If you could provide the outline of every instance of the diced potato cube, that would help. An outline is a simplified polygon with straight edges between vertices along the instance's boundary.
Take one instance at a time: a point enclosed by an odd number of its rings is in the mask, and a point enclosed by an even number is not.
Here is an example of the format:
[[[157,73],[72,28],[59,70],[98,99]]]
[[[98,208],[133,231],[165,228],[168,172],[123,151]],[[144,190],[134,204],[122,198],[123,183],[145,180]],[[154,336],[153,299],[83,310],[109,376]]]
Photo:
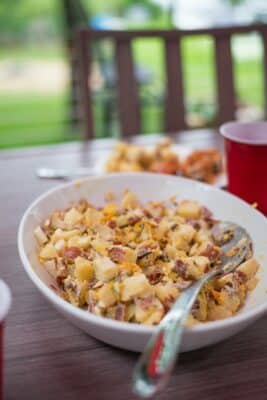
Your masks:
[[[194,228],[191,225],[187,224],[180,224],[179,227],[179,232],[184,238],[185,239],[190,242],[194,239],[196,232]]]
[[[185,201],[181,201],[178,207],[178,214],[183,217],[185,218],[189,218],[198,219],[200,216],[201,211],[201,207],[199,203],[195,201],[183,200]]]
[[[218,288],[222,288],[226,285],[228,284],[231,287],[235,286],[234,285],[234,277],[233,273],[229,273],[217,279],[216,279],[215,283],[215,287]]]
[[[99,235],[102,239],[107,240],[112,240],[114,238],[115,234],[114,230],[110,228],[106,225],[102,224],[95,226],[95,230]]]
[[[85,214],[85,223],[89,228],[93,228],[96,225],[100,223],[102,215],[100,211],[97,210],[92,208],[88,208]]]
[[[208,305],[207,298],[205,290],[201,290],[201,291],[198,297],[198,305],[197,309],[195,309],[194,317],[198,320],[201,321],[206,321],[207,317],[208,309]]]
[[[138,205],[138,200],[136,196],[133,192],[129,191],[126,191],[123,196],[121,204],[122,208],[131,209],[133,209],[137,207]]]
[[[35,236],[39,244],[42,245],[48,241],[48,238],[40,226],[38,226],[34,231]]]
[[[144,274],[138,274],[127,278],[122,282],[122,291],[121,295],[122,301],[127,301],[134,297],[135,296],[141,296],[150,294],[153,290],[149,282]]]
[[[130,304],[126,306],[126,316],[125,320],[128,321],[132,320],[135,315],[135,304],[131,303]]]
[[[168,231],[169,229],[169,224],[165,219],[161,220],[159,224],[156,228],[154,234],[157,240],[161,240]]]
[[[196,233],[195,240],[200,243],[205,242],[209,242],[210,240],[210,238],[207,232],[202,230],[201,230]]]
[[[77,229],[66,231],[63,230],[59,228],[58,227],[51,237],[51,241],[53,244],[57,242],[57,241],[62,239],[68,241],[71,237],[76,236],[80,233],[78,229]]]
[[[44,246],[40,252],[40,258],[47,259],[56,258],[57,256],[57,252],[55,248],[52,243],[48,243],[45,247]]]
[[[204,273],[207,265],[204,260],[201,260],[197,258],[195,256],[186,259],[187,271],[187,275],[191,277],[190,278],[198,280]]]
[[[135,264],[136,262],[137,256],[136,252],[132,249],[126,246],[116,245],[117,246],[113,246],[110,250],[110,257],[113,261],[121,263],[128,263]],[[113,260],[112,256],[112,253],[115,253],[114,258]],[[119,256],[116,257],[116,253],[119,253]]]
[[[68,241],[68,247],[76,247],[80,248],[85,249],[85,250],[89,248],[91,242],[91,238],[88,236],[73,236],[75,237],[71,237]]]
[[[149,316],[151,314],[151,310],[147,309],[145,309],[137,305],[135,305],[134,314],[135,320],[140,323],[143,323]]]
[[[188,316],[186,321],[185,324],[186,327],[190,327],[195,325],[199,323],[200,322],[191,315],[193,314],[189,314],[189,316]]]
[[[168,283],[164,285],[162,284],[158,284],[155,288],[156,294],[159,299],[164,303],[167,300],[171,299],[175,299],[177,298],[179,293],[178,289],[171,284],[172,283]]]
[[[94,262],[94,266],[96,278],[101,281],[103,282],[107,282],[113,279],[118,273],[119,269],[118,265],[114,263],[107,257],[100,257],[102,258],[97,258]]]
[[[66,246],[66,243],[64,239],[61,239],[57,241],[54,245],[54,246],[56,249],[58,253],[59,254],[63,254],[61,253],[65,250]]]
[[[242,272],[246,275],[247,279],[250,279],[255,276],[259,268],[259,264],[256,259],[252,258],[254,259],[250,259],[241,264],[237,269],[237,271],[241,271]]]
[[[103,212],[107,218],[108,217],[111,218],[115,216],[116,214],[117,208],[115,204],[111,203],[108,204],[104,207]]]
[[[190,245],[190,243],[194,237],[196,232],[193,227],[187,224],[180,224],[177,230],[171,231],[169,236],[176,248],[181,250],[185,250],[189,249]]]
[[[251,291],[256,287],[259,279],[256,277],[253,278],[247,281],[246,286],[247,289]]]
[[[94,269],[92,264],[86,259],[82,257],[78,256],[75,260],[75,267],[74,274],[76,278],[80,281],[88,281],[93,279],[94,275]]]
[[[221,297],[220,302],[217,302],[222,305],[233,313],[235,313],[238,309],[240,305],[240,299],[238,295],[238,294],[233,293],[229,294],[226,290],[222,290],[221,293]]]
[[[99,304],[98,302],[99,307],[107,308],[115,304],[118,299],[118,296],[116,295],[116,291],[114,290],[110,284],[105,284],[98,290],[98,294]]]
[[[87,281],[80,281],[77,286],[77,295],[79,299],[79,305],[82,306],[86,303],[86,301],[88,294],[88,285]]]
[[[61,213],[57,211],[51,215],[51,226],[55,229],[65,229],[66,227],[66,225],[64,221],[61,217]]]
[[[208,257],[202,256],[194,256],[190,258],[198,269],[201,274],[204,274],[209,266],[210,265],[210,261]]]
[[[55,259],[48,259],[50,260],[46,260],[43,264],[45,268],[50,275],[55,278],[57,277],[57,272]]]
[[[164,314],[164,310],[162,309],[158,309],[151,313],[151,314],[148,318],[143,321],[143,324],[148,325],[154,325],[158,324],[161,320]]]
[[[232,312],[227,308],[221,305],[218,305],[214,304],[209,307],[208,314],[208,320],[212,320],[211,321],[215,320],[224,319],[232,316]]]
[[[175,259],[177,254],[177,250],[176,247],[168,243],[165,248],[165,250],[164,250],[167,256],[171,259]]]
[[[103,255],[107,255],[107,248],[109,244],[105,241],[99,238],[92,240],[91,244],[94,250],[98,252],[99,254]]]
[[[64,221],[67,226],[71,228],[77,224],[81,223],[83,216],[77,209],[73,207],[66,213],[64,217]]]

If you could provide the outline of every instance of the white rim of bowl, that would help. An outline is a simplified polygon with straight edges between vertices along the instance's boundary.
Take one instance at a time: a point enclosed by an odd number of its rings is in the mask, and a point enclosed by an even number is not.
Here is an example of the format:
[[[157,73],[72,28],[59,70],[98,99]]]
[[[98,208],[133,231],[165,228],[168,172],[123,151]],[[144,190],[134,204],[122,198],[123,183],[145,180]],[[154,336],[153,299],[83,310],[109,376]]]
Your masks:
[[[10,290],[4,281],[0,280],[0,323],[2,323],[5,319],[10,309],[11,303],[11,294]]]
[[[108,327],[109,329],[126,331],[138,334],[152,334],[156,327],[152,326],[150,327],[140,324],[114,320],[92,314],[75,306],[63,299],[44,283],[34,271],[25,252],[23,244],[23,233],[26,220],[31,212],[39,202],[47,196],[64,188],[82,184],[88,181],[94,181],[105,180],[110,177],[120,178],[120,176],[137,177],[141,176],[137,173],[112,173],[99,176],[93,176],[77,180],[60,185],[47,191],[34,200],[26,210],[21,220],[18,231],[18,250],[24,268],[29,277],[42,293],[47,298],[59,308],[72,315],[85,321],[93,323],[100,327]],[[249,310],[244,311],[226,319],[214,321],[206,322],[202,324],[198,324],[189,328],[185,328],[185,332],[203,332],[211,330],[219,330],[225,327],[236,325],[242,322],[261,315],[267,311],[267,300],[261,304],[253,307]],[[207,184],[176,176],[167,176],[171,180],[180,180],[193,183],[198,186],[206,190],[212,190],[222,192],[226,195],[236,199],[248,207],[250,205],[236,196]],[[150,173],[142,173],[142,176],[147,176],[153,179],[160,176],[166,178],[167,175]],[[262,213],[255,209],[252,211],[265,218]],[[267,228],[267,218],[266,220],[266,230]]]
[[[266,129],[267,127],[267,121],[262,121],[246,122],[230,121],[220,126],[219,131],[222,136],[234,142],[247,145],[258,146],[267,145],[267,141],[266,140],[264,141],[256,142],[252,140],[248,139],[242,140],[240,138],[236,138],[231,135],[227,132],[227,128],[229,128],[235,125],[241,125],[239,126],[250,125],[254,125],[258,124],[261,125],[266,125]]]

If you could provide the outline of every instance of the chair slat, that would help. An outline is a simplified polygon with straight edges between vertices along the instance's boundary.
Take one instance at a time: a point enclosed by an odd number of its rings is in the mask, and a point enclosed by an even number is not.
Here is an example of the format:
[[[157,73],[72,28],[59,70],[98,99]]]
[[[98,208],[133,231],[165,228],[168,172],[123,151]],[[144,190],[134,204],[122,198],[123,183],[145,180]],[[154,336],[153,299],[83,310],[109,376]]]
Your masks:
[[[90,35],[89,31],[84,29],[79,31],[76,38],[77,42],[76,50],[77,64],[78,78],[78,82],[80,90],[80,99],[78,100],[83,124],[82,131],[83,139],[88,140],[94,138],[94,128],[92,106],[91,92],[89,88],[89,84],[88,81],[90,73],[91,58],[90,45]]]
[[[127,39],[120,40],[116,40],[115,48],[117,69],[118,97],[119,116],[122,136],[132,136],[140,133],[140,114],[137,83],[135,77],[133,59],[131,49],[131,41]]]
[[[217,82],[217,90],[218,112],[218,116],[217,120],[218,124],[231,120],[235,119],[235,94],[233,74],[233,67],[231,51],[231,36],[227,34],[215,37],[215,58],[216,62]]]
[[[167,80],[166,85],[166,102],[165,109],[166,127],[165,125],[166,132],[174,132],[186,128],[185,119],[185,115],[184,96],[183,85],[182,72],[181,57],[180,40],[177,36],[176,38],[169,38],[165,39],[165,49],[166,71],[166,76]]]
[[[267,119],[267,30],[266,30],[262,32],[261,31],[261,35],[263,47],[263,73],[264,91],[264,118]]]

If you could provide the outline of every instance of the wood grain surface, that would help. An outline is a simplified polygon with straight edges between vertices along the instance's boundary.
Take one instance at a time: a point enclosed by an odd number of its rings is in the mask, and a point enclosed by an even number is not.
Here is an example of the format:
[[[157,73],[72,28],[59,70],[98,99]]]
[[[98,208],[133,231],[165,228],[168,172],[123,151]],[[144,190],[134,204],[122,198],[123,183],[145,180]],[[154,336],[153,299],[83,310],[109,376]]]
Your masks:
[[[13,295],[12,309],[6,324],[5,345],[5,400],[77,400],[81,399],[102,400],[111,399],[122,400],[135,399],[130,387],[132,369],[137,358],[136,354],[110,347],[86,335],[69,323],[50,306],[29,280],[23,270],[17,251],[17,231],[20,219],[27,206],[41,193],[59,183],[54,181],[40,181],[35,176],[35,169],[40,166],[81,165],[86,161],[93,164],[95,157],[101,157],[101,147],[109,146],[112,141],[92,143],[85,155],[78,144],[0,153],[0,199],[1,203],[0,216],[0,277],[6,281],[11,288]],[[167,389],[155,398],[161,400],[267,400],[267,348],[266,344],[267,326],[267,318],[263,318],[242,333],[218,345],[181,355],[179,363]],[[178,137],[181,142],[202,146],[219,144],[218,135],[202,131],[194,134],[184,133]]]

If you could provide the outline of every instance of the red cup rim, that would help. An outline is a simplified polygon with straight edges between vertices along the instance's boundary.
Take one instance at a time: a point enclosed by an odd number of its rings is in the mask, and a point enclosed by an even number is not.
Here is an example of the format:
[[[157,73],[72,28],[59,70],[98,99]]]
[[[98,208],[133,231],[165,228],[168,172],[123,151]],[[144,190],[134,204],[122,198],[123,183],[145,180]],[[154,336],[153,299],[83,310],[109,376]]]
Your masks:
[[[0,323],[5,319],[9,311],[11,304],[11,294],[10,290],[6,284],[1,280],[0,281]]]
[[[257,126],[265,126],[267,131],[267,121],[244,122],[233,121],[221,125],[219,130],[221,134],[224,138],[228,139],[234,142],[256,146],[258,146],[267,145],[267,139],[263,139],[256,142],[252,138],[251,140],[247,138],[243,139],[236,137],[232,134],[229,133],[229,128],[239,125],[240,127],[245,126],[255,126],[256,129]]]

